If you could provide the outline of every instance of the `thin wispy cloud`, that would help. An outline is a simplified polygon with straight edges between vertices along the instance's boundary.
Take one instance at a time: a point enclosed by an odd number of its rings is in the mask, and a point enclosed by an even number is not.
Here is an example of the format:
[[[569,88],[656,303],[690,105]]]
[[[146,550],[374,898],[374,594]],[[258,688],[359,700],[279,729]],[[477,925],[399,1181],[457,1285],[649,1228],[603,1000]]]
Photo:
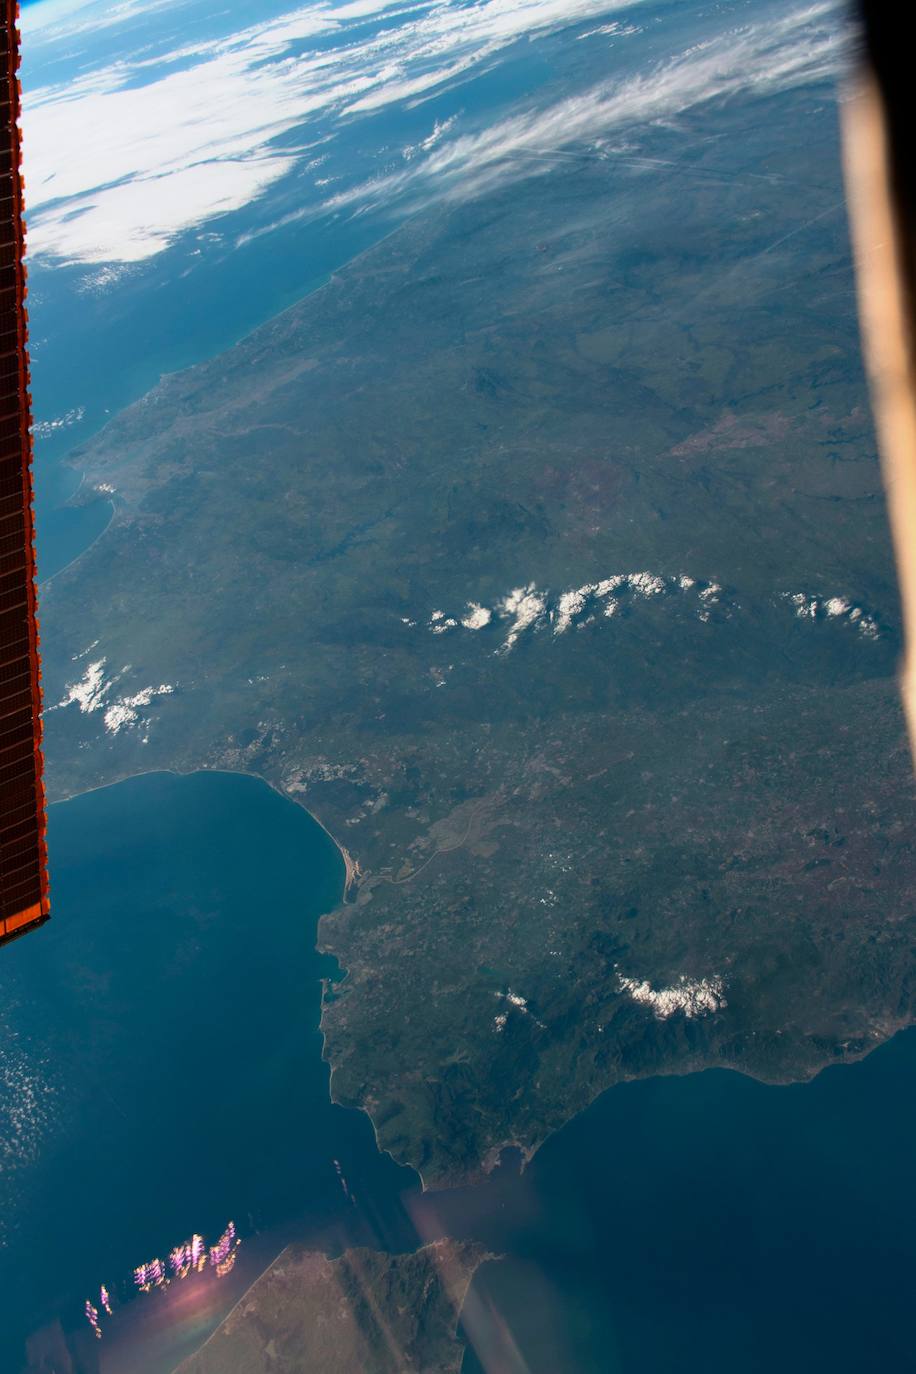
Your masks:
[[[508,182],[541,174],[551,165],[551,158],[576,145],[593,145],[615,133],[676,118],[715,100],[751,93],[770,93],[835,77],[844,58],[844,35],[836,23],[834,6],[826,3],[805,8],[780,20],[725,34],[692,48],[651,71],[616,83],[604,83],[541,110],[529,110],[505,119],[477,134],[456,137],[436,147],[424,160],[334,195],[324,208],[373,205],[408,195],[416,206],[432,198],[470,199]]]
[[[408,106],[491,65],[511,44],[616,13],[639,14],[639,0],[482,0],[466,5],[418,0],[346,0],[342,5],[308,4],[225,37],[189,45],[163,59],[146,57],[110,63],[71,82],[27,91],[25,114],[30,253],[48,260],[87,263],[136,263],[159,253],[187,230],[256,201],[305,158],[303,147],[388,106]],[[418,199],[479,194],[503,180],[533,173],[538,157],[627,125],[676,116],[692,106],[741,91],[768,90],[814,80],[835,70],[841,49],[834,9],[824,2],[712,39],[644,74],[503,119],[483,131],[462,134],[448,122],[434,125],[433,135],[411,145],[397,170],[342,191],[323,205],[317,194],[311,211],[372,205],[407,195]],[[365,21],[384,12],[396,21],[380,30]],[[98,6],[71,20],[89,25]],[[114,9],[125,18],[136,13],[133,3]]]
[[[56,39],[62,38],[68,40],[121,25],[129,20],[147,16],[151,13],[174,5],[175,0],[123,0],[119,3],[86,5],[86,0],[46,0],[42,5],[24,9],[21,14],[20,28],[27,37],[46,35],[50,31]]]

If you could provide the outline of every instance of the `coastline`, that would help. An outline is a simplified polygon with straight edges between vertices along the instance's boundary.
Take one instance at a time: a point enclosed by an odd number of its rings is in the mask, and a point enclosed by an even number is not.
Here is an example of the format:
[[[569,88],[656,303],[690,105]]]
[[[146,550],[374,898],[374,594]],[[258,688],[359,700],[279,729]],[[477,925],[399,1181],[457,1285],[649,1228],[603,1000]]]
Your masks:
[[[531,1142],[506,1139],[489,1147],[475,1168],[456,1176],[428,1177],[414,1160],[397,1157],[380,1142],[375,1117],[367,1107],[337,1098],[334,1089],[334,1064],[328,1056],[323,1023],[323,999],[317,1028],[321,1041],[321,1060],[329,1066],[328,1100],[342,1108],[361,1112],[369,1121],[376,1149],[400,1167],[411,1171],[419,1178],[423,1194],[476,1186],[487,1181],[499,1166],[503,1150],[514,1149],[520,1154],[519,1174],[523,1174],[545,1144],[591,1109],[609,1092],[627,1083],[693,1076],[711,1070],[728,1071],[768,1087],[788,1087],[809,1084],[830,1067],[856,1064],[912,1026],[913,1020],[901,1019],[874,1031],[874,1042],[863,1049],[824,1060],[805,1072],[789,1076],[764,1076],[720,1057],[702,1061],[693,1059],[672,1068],[645,1075],[622,1076],[601,1088],[590,1100]],[[322,919],[348,901],[356,885],[366,876],[347,848],[304,802],[254,770],[200,767],[185,770],[163,767],[130,772],[106,782],[52,799],[49,808],[136,778],[157,774],[185,778],[200,773],[251,778],[268,787],[271,791],[302,810],[328,837],[340,856],[344,871],[339,903],[316,915],[315,950],[336,960],[344,981],[348,972],[335,951],[322,947],[318,934]]]
[[[250,778],[262,783],[275,793],[303,810],[329,838],[339,853],[344,866],[345,874],[341,902],[347,899],[351,885],[363,876],[358,860],[354,860],[349,851],[317,816],[297,798],[283,789],[260,773],[246,770],[200,766],[185,770],[164,766],[126,772],[121,776],[59,796],[48,797],[48,807],[60,805],[140,777],[162,774],[175,777],[190,777],[197,773],[218,774]]]

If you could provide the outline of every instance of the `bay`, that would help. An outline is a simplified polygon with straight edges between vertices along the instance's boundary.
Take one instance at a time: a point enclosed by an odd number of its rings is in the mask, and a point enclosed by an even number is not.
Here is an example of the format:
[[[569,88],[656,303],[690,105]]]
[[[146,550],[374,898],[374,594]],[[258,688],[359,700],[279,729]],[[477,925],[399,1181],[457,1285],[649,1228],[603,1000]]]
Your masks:
[[[418,1185],[417,1177],[378,1154],[367,1117],[331,1105],[318,1028],[320,977],[337,975],[336,965],[314,952],[316,917],[340,898],[344,866],[332,841],[308,815],[253,778],[204,773],[186,777],[151,773],[52,807],[49,832],[55,918],[40,932],[5,949],[0,974],[2,1032],[15,1078],[0,1087],[0,1102],[18,1129],[1,1133],[18,1145],[19,1157],[4,1157],[0,1201],[0,1369],[18,1369],[25,1335],[58,1318],[68,1330],[81,1325],[81,1304],[105,1283],[119,1301],[132,1295],[132,1270],[199,1231],[213,1241],[232,1218],[245,1238],[294,1221],[306,1233],[395,1245],[408,1234],[399,1194]],[[361,1200],[358,1213],[341,1185]]]
[[[916,1104],[916,1030],[907,1029],[857,1064],[830,1067],[809,1083],[773,1087],[725,1070],[619,1085],[547,1142],[520,1179],[504,1172],[485,1201],[470,1194],[424,1200],[427,1225],[475,1235],[509,1259],[480,1270],[465,1314],[475,1347],[464,1361],[463,1374],[495,1370],[541,1374],[560,1370],[583,1374],[691,1374],[715,1368],[751,1373],[909,1369],[913,1367],[913,1293],[916,1280],[916,1186],[913,1151]]]

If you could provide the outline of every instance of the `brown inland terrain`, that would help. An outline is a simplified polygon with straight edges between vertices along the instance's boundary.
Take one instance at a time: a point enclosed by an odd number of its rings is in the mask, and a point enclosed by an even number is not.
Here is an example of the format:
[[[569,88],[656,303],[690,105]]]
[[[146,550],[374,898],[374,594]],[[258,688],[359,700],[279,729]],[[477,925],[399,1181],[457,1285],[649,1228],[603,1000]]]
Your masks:
[[[320,1370],[324,1374],[349,1374],[362,1369],[378,1374],[459,1374],[465,1346],[456,1334],[459,1314],[476,1268],[489,1257],[479,1245],[441,1240],[409,1255],[390,1255],[356,1247],[336,1259],[290,1244],[254,1284],[199,1351],[182,1363],[176,1374],[297,1374],[303,1370]]]
[[[322,1024],[335,1099],[369,1111],[381,1145],[436,1186],[476,1178],[510,1140],[527,1152],[616,1081],[724,1064],[775,1082],[808,1077],[827,1063],[860,1056],[913,1017],[916,934],[913,786],[897,694],[898,612],[879,473],[859,360],[848,249],[835,173],[834,123],[810,121],[807,139],[774,154],[770,121],[732,109],[725,139],[687,141],[696,177],[673,188],[665,174],[633,176],[597,159],[411,221],[317,292],[218,358],[166,379],[76,455],[88,485],[114,486],[115,515],[105,536],[43,590],[49,786],[57,798],[148,769],[235,769],[257,774],[312,812],[352,857],[349,898],[320,921],[319,942],[347,972],[325,995]],[[711,175],[726,145],[745,159],[733,176]]]

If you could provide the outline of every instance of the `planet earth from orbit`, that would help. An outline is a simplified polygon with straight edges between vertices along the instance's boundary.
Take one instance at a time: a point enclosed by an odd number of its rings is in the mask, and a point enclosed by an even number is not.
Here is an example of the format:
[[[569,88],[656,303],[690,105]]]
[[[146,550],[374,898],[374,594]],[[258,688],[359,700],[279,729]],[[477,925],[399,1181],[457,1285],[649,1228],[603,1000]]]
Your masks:
[[[895,680],[901,617],[860,350],[836,121],[851,40],[839,6],[783,0],[656,4],[653,0],[347,0],[337,3],[36,0],[21,18],[45,730],[54,920],[0,964],[0,1307],[8,1368],[231,1374],[306,1368],[575,1374],[705,1368],[713,1341],[736,1370],[886,1367],[904,1351],[916,1203],[901,1145],[916,1050],[904,1028],[914,1019],[913,784]],[[199,1237],[201,1271],[181,1257]]]

